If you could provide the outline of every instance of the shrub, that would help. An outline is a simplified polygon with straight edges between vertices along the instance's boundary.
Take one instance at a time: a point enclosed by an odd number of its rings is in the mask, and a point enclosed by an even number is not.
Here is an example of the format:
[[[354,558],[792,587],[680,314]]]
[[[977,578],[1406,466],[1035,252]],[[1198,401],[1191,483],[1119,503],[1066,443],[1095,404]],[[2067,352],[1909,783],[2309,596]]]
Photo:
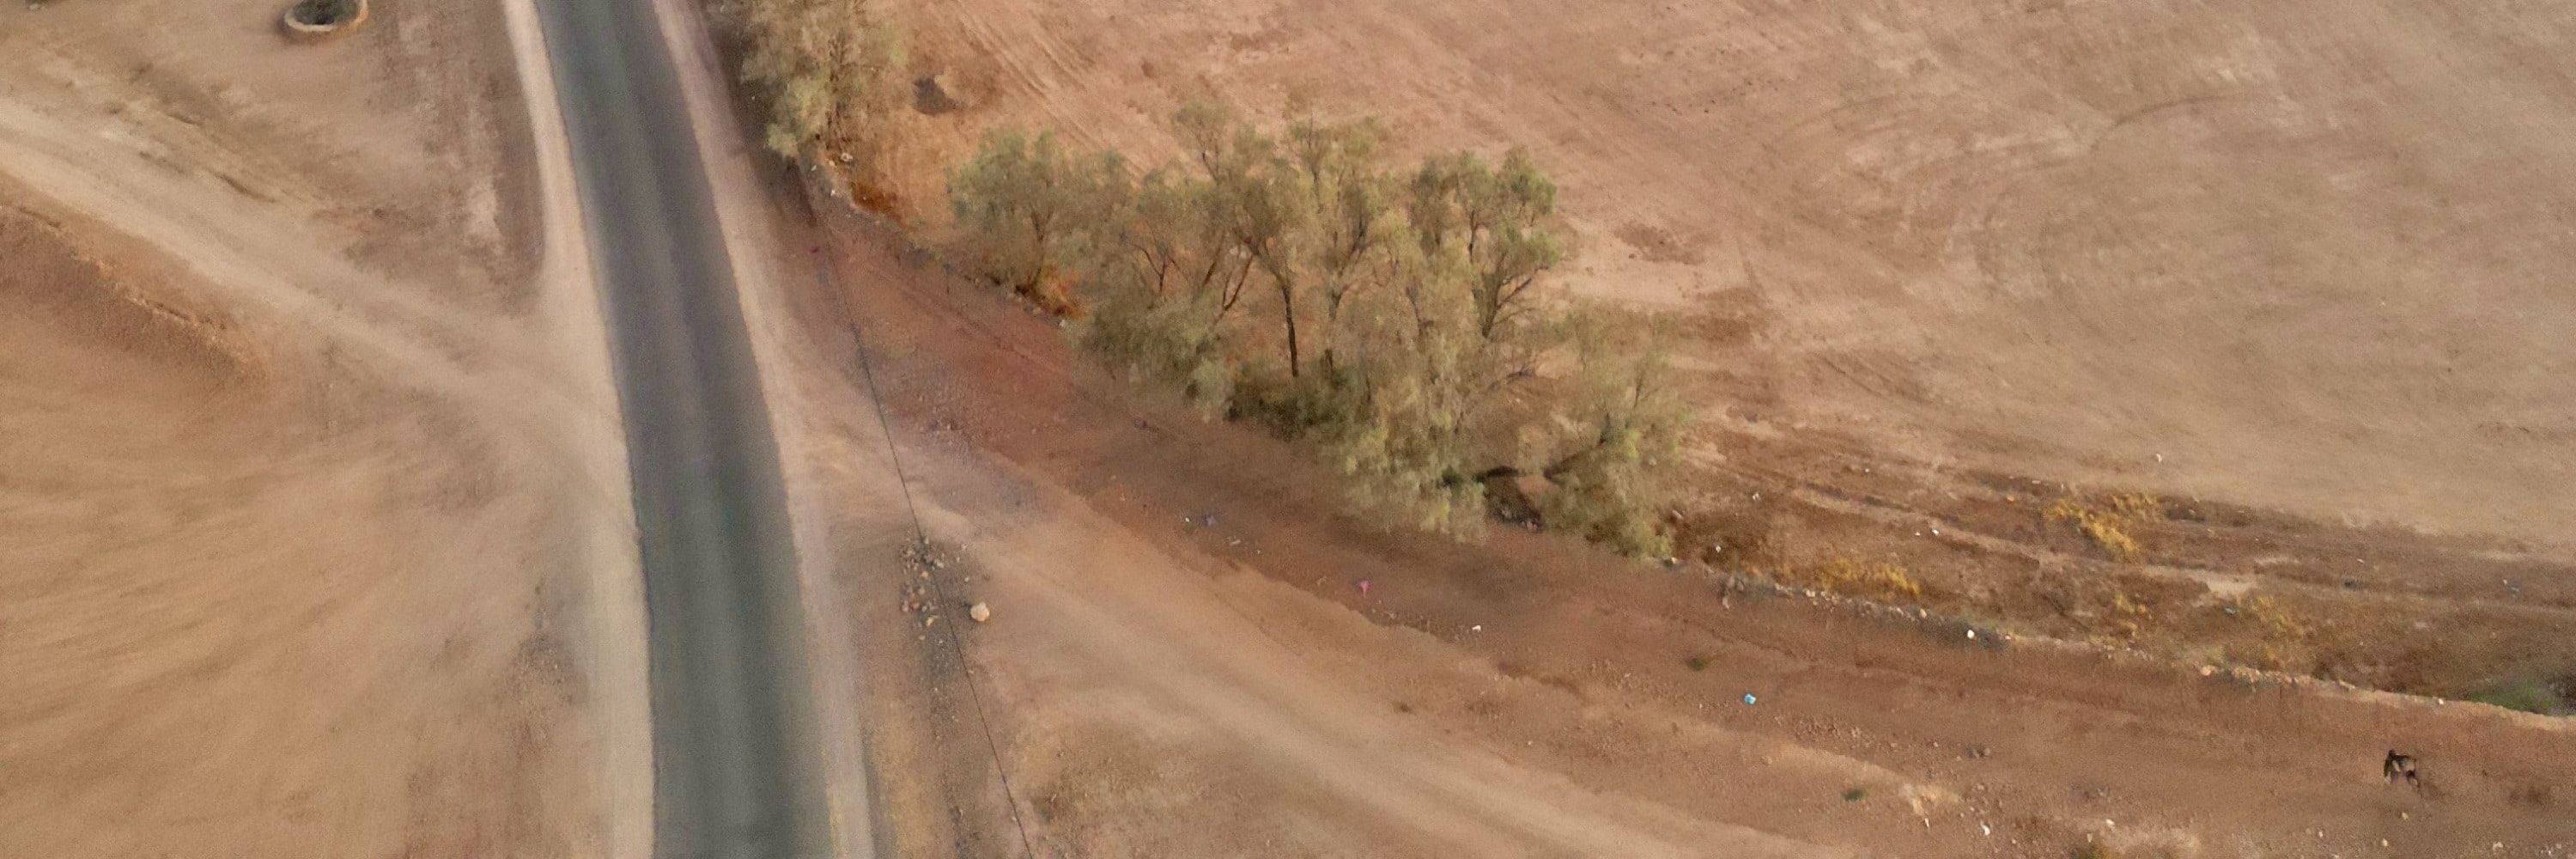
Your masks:
[[[2046,514],[2047,520],[2074,524],[2081,534],[2115,560],[2124,562],[2137,560],[2142,554],[2142,547],[2127,531],[2127,525],[2158,515],[2160,503],[2153,495],[2129,494],[2112,497],[2107,510],[2094,508],[2074,499],[2062,499],[2050,507]]]
[[[1787,567],[1774,577],[1785,584],[1816,589],[1845,596],[1884,601],[1919,601],[1924,595],[1923,588],[1900,566],[1890,563],[1869,563],[1846,558],[1835,558],[1820,564]]]

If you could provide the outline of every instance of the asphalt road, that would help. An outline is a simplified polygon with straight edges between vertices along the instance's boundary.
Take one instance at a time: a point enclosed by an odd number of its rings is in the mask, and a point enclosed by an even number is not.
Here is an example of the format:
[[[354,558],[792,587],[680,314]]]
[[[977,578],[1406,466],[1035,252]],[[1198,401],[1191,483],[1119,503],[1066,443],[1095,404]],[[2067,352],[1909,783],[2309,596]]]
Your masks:
[[[588,235],[605,302],[627,433],[650,629],[650,678],[654,744],[656,856],[672,859],[823,856],[829,849],[806,702],[799,597],[777,454],[707,177],[688,120],[677,71],[647,0],[538,0],[583,200]]]

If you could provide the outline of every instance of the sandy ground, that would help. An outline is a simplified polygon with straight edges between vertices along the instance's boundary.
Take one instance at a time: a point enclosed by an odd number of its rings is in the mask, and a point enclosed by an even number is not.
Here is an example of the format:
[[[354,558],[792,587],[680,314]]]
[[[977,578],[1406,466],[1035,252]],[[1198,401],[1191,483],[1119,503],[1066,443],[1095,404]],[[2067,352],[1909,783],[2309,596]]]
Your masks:
[[[632,539],[615,411],[585,267],[564,248],[562,172],[535,156],[562,148],[531,132],[504,7],[380,5],[368,30],[320,47],[285,44],[265,3],[75,3],[0,12],[0,85],[0,293],[13,310],[0,320],[0,531],[0,780],[0,854],[35,856],[557,856],[614,853],[639,817],[610,814],[636,781],[634,737],[611,718],[640,715],[640,690],[615,688],[626,658],[600,643],[635,620],[610,570],[631,570]]]

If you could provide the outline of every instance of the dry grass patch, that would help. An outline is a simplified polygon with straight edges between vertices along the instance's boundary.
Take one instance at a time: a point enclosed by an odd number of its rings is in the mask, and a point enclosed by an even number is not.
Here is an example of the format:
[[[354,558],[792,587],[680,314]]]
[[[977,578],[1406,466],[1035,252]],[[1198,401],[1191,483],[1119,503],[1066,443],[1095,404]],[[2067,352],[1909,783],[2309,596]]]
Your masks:
[[[1888,602],[1921,602],[1925,596],[1925,590],[1901,565],[1885,562],[1867,562],[1839,557],[1820,563],[1786,566],[1770,574],[1771,578],[1786,585],[1813,589],[1844,596]]]
[[[2162,501],[2154,495],[2145,493],[2126,493],[2111,496],[2096,505],[2074,498],[2061,499],[2046,511],[2047,521],[2072,524],[2090,542],[2100,548],[2115,561],[2128,562],[2139,560],[2144,550],[2129,530],[2135,525],[2161,517]]]

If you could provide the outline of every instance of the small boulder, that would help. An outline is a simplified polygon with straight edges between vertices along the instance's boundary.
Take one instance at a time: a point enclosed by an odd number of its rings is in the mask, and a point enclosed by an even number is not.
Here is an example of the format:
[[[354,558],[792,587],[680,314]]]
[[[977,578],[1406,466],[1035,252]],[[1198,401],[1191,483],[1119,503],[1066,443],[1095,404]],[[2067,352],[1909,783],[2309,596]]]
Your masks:
[[[991,610],[985,602],[976,602],[969,608],[968,615],[972,620],[978,623],[987,622],[991,616]]]

